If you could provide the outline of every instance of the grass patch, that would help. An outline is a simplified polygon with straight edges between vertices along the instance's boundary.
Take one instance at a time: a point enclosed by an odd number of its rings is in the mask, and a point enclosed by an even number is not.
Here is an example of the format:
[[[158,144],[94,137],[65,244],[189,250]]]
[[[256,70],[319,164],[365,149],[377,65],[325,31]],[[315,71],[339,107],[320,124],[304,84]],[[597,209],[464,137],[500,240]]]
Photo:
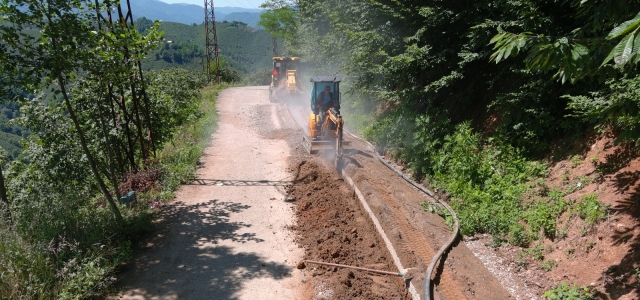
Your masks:
[[[553,260],[549,260],[545,261],[540,264],[540,268],[546,272],[548,272],[550,271],[558,265],[557,261]]]
[[[578,216],[586,222],[590,226],[595,225],[598,221],[606,218],[608,209],[607,206],[599,202],[598,199],[597,194],[593,193],[582,197],[580,202],[576,205],[575,209]]]

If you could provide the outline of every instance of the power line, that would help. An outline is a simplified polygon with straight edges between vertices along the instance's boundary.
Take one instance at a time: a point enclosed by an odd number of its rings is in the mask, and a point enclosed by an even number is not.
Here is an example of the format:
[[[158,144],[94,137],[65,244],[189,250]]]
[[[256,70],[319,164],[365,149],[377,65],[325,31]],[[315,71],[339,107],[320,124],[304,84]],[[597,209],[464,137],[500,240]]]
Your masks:
[[[245,2],[249,4],[248,8],[253,8],[253,5],[251,4],[252,3],[247,0],[243,0],[243,1],[247,1]]]
[[[226,0],[222,0],[230,6],[228,7],[233,7],[235,6],[228,1]]]

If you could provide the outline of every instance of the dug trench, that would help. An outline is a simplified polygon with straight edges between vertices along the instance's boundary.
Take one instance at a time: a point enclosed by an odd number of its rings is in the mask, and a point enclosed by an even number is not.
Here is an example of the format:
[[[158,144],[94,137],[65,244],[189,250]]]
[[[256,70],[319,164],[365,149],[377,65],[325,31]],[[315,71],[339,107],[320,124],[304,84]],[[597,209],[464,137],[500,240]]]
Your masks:
[[[297,244],[305,250],[304,259],[394,272],[398,271],[384,242],[357,198],[353,189],[333,166],[330,159],[319,155],[306,155],[300,145],[302,129],[296,135],[299,139],[289,137],[290,146],[299,154],[290,156],[288,171],[292,173],[293,181],[287,188],[288,199],[294,203],[296,225],[292,226]],[[348,139],[343,164],[344,174],[352,179],[356,187],[362,194],[379,222],[405,268],[411,268],[407,276],[422,298],[422,288],[427,267],[437,251],[450,238],[452,231],[440,216],[424,211],[421,204],[429,199],[381,163],[367,145],[354,139]],[[344,268],[299,263],[297,267],[304,267],[304,273],[311,290],[307,293],[310,299],[412,299],[403,278]],[[518,298],[511,295],[459,239],[439,262],[433,277],[433,299],[509,299]],[[301,111],[296,103],[288,102],[288,109],[293,116]]]

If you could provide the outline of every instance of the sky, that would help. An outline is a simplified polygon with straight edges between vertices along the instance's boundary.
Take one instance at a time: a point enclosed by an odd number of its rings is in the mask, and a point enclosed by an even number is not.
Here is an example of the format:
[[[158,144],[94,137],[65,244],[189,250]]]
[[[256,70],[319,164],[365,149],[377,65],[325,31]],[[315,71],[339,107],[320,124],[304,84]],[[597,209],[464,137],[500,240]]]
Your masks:
[[[254,8],[259,8],[259,5],[265,0],[214,0],[214,7],[233,7]],[[204,0],[160,0],[160,1],[171,4],[176,3],[182,3],[193,4],[201,6],[204,6]]]

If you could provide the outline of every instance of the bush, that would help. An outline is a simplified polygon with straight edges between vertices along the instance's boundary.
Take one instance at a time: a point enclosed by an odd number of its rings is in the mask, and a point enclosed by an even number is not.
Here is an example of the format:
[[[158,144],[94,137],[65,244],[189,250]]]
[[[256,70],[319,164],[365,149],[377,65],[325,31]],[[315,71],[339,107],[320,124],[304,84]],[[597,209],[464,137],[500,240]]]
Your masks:
[[[521,204],[521,197],[525,191],[530,189],[529,183],[535,178],[546,175],[546,167],[541,164],[528,161],[521,156],[517,149],[500,143],[496,140],[492,140],[486,145],[481,144],[479,135],[472,132],[469,123],[464,123],[457,126],[454,133],[446,136],[441,149],[432,155],[434,178],[437,184],[445,188],[453,197],[452,205],[461,221],[462,234],[489,233],[496,236],[503,236],[508,235],[507,239],[520,244],[526,244],[528,239],[525,227],[520,223],[524,218],[527,208]],[[546,221],[542,227],[550,228]],[[537,217],[531,219],[538,221]],[[546,215],[542,220],[547,220]],[[541,227],[540,223],[535,225]]]
[[[560,283],[555,289],[547,291],[543,294],[543,298],[551,300],[594,300],[596,299],[593,292],[589,288],[582,286],[571,285],[571,286],[567,283]]]
[[[595,225],[598,221],[606,218],[607,212],[607,207],[603,204],[598,201],[597,194],[590,194],[583,197],[576,207],[579,217],[584,220],[587,224],[591,226]]]

